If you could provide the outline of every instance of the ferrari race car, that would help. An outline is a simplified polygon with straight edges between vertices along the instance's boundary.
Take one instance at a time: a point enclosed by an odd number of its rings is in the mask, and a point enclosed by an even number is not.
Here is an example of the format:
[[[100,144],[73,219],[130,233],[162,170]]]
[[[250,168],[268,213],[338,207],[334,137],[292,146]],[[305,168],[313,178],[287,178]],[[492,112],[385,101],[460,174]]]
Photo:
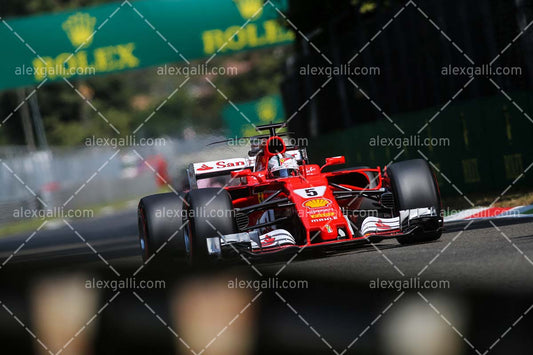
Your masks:
[[[281,124],[257,126],[261,130],[269,130],[268,134],[253,137],[252,146],[248,157],[196,163],[190,165],[187,172],[190,188],[188,192],[156,194],[142,198],[138,208],[140,243],[143,259],[148,260],[156,254],[174,257],[181,257],[193,263],[231,257],[263,255],[304,248],[346,247],[360,243],[378,242],[385,238],[395,238],[402,245],[436,240],[441,236],[443,228],[439,188],[433,173],[425,160],[419,159],[398,162],[382,169],[363,167],[332,169],[334,165],[345,164],[344,156],[327,158],[322,166],[309,163],[305,149],[286,145],[282,137],[275,133]],[[208,187],[205,181],[218,181],[219,187]]]

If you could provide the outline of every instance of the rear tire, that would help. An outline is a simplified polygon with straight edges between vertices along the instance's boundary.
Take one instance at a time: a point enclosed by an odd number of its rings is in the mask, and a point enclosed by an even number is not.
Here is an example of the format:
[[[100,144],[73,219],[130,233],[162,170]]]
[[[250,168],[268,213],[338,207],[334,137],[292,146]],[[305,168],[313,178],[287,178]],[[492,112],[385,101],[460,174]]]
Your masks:
[[[162,260],[167,260],[173,257],[185,255],[185,247],[183,238],[182,215],[183,200],[180,196],[173,193],[162,193],[148,196],[141,199],[138,206],[138,219],[139,239],[143,261],[145,262],[156,253],[162,255],[157,259]]]
[[[422,230],[418,231],[411,235],[398,238],[397,239],[400,244],[409,244],[432,241],[439,239],[442,233],[442,224],[440,195],[437,183],[429,165],[424,159],[413,159],[392,164],[387,170],[387,174],[390,179],[395,200],[397,213],[402,210],[430,207],[435,209],[437,216],[428,220],[421,224]]]
[[[188,222],[185,238],[190,264],[197,265],[205,263],[210,259],[220,257],[220,255],[209,255],[207,244],[207,238],[218,238],[222,235],[237,233],[238,229],[236,222],[234,209],[231,198],[228,192],[219,188],[205,188],[191,190],[186,197],[188,208],[187,214]]]

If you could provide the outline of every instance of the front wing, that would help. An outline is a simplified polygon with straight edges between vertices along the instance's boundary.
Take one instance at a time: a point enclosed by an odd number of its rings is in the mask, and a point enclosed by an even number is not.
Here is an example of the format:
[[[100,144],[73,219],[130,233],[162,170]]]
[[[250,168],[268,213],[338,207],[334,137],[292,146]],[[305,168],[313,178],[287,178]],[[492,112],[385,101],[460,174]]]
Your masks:
[[[438,219],[434,209],[430,208],[421,208],[401,211],[399,216],[390,218],[367,217],[363,222],[359,231],[354,238],[340,238],[332,241],[316,242],[309,244],[297,245],[290,232],[283,229],[278,229],[261,235],[256,231],[244,232],[226,235],[221,237],[208,238],[207,242],[209,254],[216,256],[234,255],[244,253],[250,256],[275,254],[306,249],[342,249],[357,245],[385,239],[406,237],[424,231],[424,226],[427,221]],[[441,226],[435,231],[443,230]]]

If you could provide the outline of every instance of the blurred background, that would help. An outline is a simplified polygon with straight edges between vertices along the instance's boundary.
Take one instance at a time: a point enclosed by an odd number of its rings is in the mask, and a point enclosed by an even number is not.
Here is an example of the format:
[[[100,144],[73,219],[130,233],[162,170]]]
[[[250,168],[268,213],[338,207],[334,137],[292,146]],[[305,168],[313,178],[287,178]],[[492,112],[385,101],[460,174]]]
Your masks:
[[[533,138],[533,0],[436,1],[358,0],[149,0],[125,1],[87,0],[1,0],[0,5],[0,211],[0,306],[0,337],[6,353],[90,354],[95,353],[291,353],[446,354],[527,352],[530,348],[533,249],[532,194]],[[521,218],[468,223],[454,219],[441,241],[405,249],[393,241],[352,251],[284,256],[270,263],[261,260],[252,268],[244,262],[194,272],[184,265],[142,264],[139,254],[136,209],[139,198],[153,193],[188,190],[185,169],[189,163],[246,156],[248,142],[237,139],[255,134],[254,125],[283,121],[316,163],[328,156],[346,155],[347,166],[384,166],[399,160],[422,158],[430,162],[439,180],[445,214],[489,209],[495,214],[512,209]],[[373,288],[370,282],[408,280],[412,277],[448,282],[448,286],[425,290],[415,285]],[[304,288],[252,287],[245,282],[272,280],[306,281]],[[139,281],[163,281],[159,288],[138,288]],[[228,287],[233,280],[245,280],[244,287]],[[114,282],[137,279],[119,288]],[[225,144],[208,145],[229,138]]]

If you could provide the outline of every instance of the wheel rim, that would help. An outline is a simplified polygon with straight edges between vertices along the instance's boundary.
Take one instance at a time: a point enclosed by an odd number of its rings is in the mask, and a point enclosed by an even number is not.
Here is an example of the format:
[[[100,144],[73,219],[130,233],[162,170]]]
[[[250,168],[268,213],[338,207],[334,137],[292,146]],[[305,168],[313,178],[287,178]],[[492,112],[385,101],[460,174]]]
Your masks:
[[[142,227],[142,231],[141,235],[139,239],[139,242],[142,254],[144,260],[147,260],[149,256],[149,247],[147,237],[147,227],[146,222],[144,216],[144,211],[141,207],[140,211],[139,216]]]
[[[193,250],[191,240],[191,235],[192,235],[190,227],[190,221],[186,222],[188,224],[184,229],[184,234],[183,232],[186,257],[189,263],[192,259]]]
[[[140,244],[142,253],[145,254],[145,240],[142,238],[140,238]]]

